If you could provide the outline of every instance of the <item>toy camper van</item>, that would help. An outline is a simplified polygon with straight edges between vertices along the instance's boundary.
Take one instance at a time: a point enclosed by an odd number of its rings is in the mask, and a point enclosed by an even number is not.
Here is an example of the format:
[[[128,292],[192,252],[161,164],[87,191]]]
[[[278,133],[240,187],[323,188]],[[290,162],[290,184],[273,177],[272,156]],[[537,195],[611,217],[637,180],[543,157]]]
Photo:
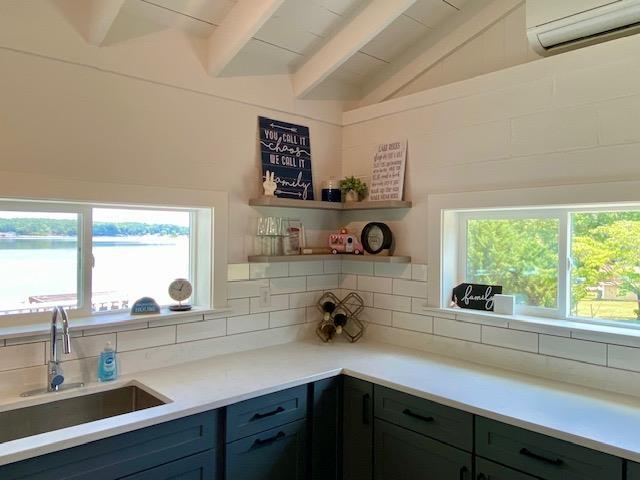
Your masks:
[[[329,247],[332,254],[339,254],[339,253],[359,255],[363,253],[363,247],[357,236],[352,234],[347,233],[347,229],[341,229],[339,233],[332,233],[329,237]]]

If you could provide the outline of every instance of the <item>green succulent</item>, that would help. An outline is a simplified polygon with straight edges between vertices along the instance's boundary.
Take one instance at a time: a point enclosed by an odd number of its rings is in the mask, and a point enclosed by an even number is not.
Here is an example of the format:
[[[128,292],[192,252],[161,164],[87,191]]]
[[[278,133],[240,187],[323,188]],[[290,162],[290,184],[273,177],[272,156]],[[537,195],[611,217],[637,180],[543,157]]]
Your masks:
[[[345,193],[353,189],[360,197],[366,195],[368,188],[367,184],[354,176],[346,177],[339,182],[339,186],[342,192]]]

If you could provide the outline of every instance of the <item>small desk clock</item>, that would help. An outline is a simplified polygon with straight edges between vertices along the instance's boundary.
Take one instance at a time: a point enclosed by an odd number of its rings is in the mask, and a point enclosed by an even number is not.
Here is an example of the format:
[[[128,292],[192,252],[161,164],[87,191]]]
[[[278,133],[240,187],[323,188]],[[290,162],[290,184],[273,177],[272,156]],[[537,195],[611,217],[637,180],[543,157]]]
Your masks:
[[[188,299],[193,294],[193,288],[190,282],[187,279],[179,278],[170,283],[168,291],[169,295],[173,300],[178,301],[178,304],[170,305],[169,308],[172,311],[187,311],[192,309],[191,304],[183,304],[182,302]]]

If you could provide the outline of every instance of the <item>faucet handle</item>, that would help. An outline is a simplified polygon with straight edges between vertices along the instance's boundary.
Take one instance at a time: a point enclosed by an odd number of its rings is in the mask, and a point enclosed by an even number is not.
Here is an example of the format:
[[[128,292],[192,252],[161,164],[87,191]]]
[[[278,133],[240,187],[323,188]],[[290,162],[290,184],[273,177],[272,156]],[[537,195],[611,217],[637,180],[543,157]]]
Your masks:
[[[64,377],[65,376],[60,373],[56,373],[51,379],[50,381],[50,385],[52,389],[56,389],[61,386],[64,382]]]

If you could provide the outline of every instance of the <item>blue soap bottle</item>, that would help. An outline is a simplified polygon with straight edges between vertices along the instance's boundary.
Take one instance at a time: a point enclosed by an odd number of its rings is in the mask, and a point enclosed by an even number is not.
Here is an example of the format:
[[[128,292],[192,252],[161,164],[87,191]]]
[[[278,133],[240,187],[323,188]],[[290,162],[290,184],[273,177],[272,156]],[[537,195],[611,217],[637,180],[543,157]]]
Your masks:
[[[98,360],[98,380],[102,382],[114,380],[118,377],[116,353],[112,346],[111,342],[107,342],[104,349],[100,354]]]

